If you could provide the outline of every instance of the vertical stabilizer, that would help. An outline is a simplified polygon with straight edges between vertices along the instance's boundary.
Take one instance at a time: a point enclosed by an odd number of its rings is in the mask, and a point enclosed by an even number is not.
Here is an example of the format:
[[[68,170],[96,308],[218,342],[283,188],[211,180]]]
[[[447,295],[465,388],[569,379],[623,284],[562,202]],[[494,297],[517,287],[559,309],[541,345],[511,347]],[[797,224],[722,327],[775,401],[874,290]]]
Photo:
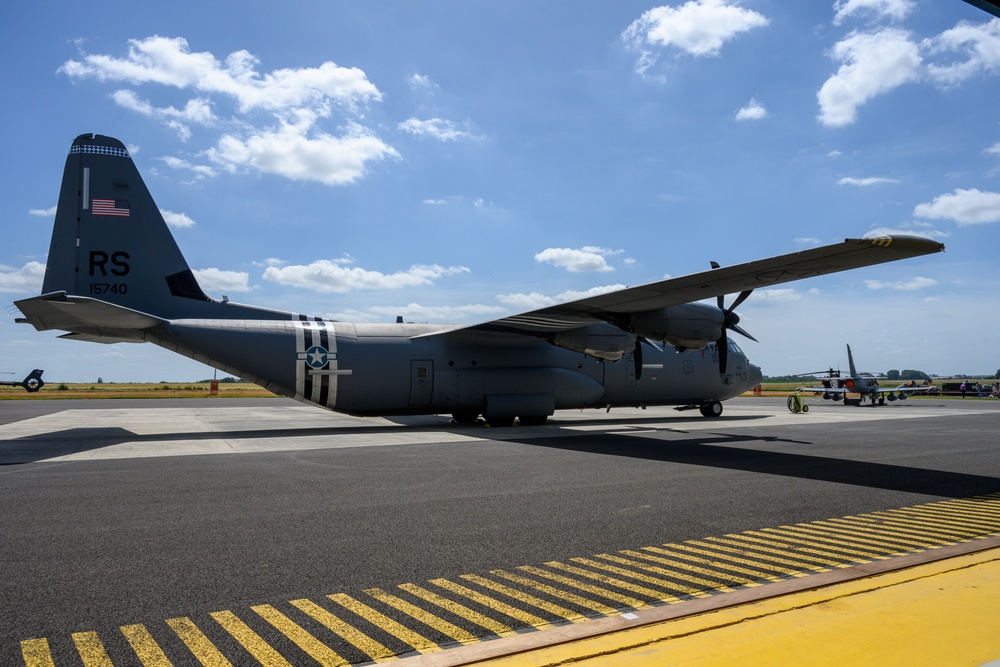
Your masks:
[[[849,344],[847,346],[848,362],[849,360],[850,377],[854,378],[858,377],[853,358],[851,350]]]
[[[70,295],[90,297],[163,317],[183,316],[193,302],[211,301],[201,290],[124,145],[117,139],[99,135],[84,134],[74,139],[66,162],[43,285],[43,294],[62,291]]]

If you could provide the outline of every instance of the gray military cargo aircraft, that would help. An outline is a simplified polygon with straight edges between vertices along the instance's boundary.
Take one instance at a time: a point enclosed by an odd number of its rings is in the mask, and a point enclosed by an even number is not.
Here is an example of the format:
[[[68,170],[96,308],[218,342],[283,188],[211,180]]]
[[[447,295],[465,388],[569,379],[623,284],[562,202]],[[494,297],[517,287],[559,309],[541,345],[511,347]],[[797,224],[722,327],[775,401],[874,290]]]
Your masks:
[[[199,286],[123,143],[108,136],[85,134],[74,139],[66,163],[41,295],[15,302],[25,321],[38,330],[66,330],[62,338],[106,343],[150,342],[300,401],[356,416],[450,414],[459,423],[474,423],[482,414],[489,425],[541,424],[557,410],[623,406],[672,405],[718,418],[724,401],[760,383],[762,373],[727,335],[730,330],[746,335],[734,310],[757,288],[942,251],[944,245],[924,238],[901,236],[856,239],[786,255],[702,272],[611,292],[477,324],[452,326],[403,323],[350,323],[254,307],[208,297]],[[728,309],[723,295],[738,292]]]

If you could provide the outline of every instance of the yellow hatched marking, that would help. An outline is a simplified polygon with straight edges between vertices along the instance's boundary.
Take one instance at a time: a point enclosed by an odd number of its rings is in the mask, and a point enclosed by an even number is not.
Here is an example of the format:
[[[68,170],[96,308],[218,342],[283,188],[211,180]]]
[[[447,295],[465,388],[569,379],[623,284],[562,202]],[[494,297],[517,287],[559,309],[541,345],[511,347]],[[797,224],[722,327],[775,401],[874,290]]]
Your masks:
[[[884,522],[888,524],[912,530],[921,535],[952,540],[959,540],[966,539],[969,535],[976,536],[982,533],[960,529],[954,526],[943,527],[935,525],[928,521],[913,518],[893,512],[873,513],[861,517],[862,519],[877,522]]]
[[[363,591],[382,602],[414,618],[424,624],[451,638],[464,644],[470,644],[479,641],[476,637],[467,631],[402,599],[377,588],[373,588]]]
[[[546,566],[580,576],[592,579],[608,585],[624,589],[640,595],[644,595],[658,601],[673,603],[680,601],[677,597],[663,590],[652,589],[632,582],[556,561],[545,562]],[[657,585],[667,589],[684,590],[684,587],[674,583],[647,576],[640,573],[622,568],[615,568],[602,563],[583,558],[571,558],[572,561],[600,570],[605,570]]]
[[[443,597],[416,585],[407,583],[398,586],[403,590],[440,607],[454,614],[483,627],[500,636],[514,634],[513,629],[506,625],[477,612],[456,602]]]
[[[729,591],[733,590],[726,582],[710,581],[681,570],[675,570],[637,561],[611,554],[598,554],[594,556],[633,568],[638,568],[646,571],[664,575],[701,585],[711,590]],[[660,558],[626,550],[619,553],[636,557],[659,561],[666,563],[675,562],[664,558]],[[748,581],[741,578],[731,577],[729,581],[738,580],[742,582]],[[700,571],[704,569],[695,566],[691,566],[692,571]],[[720,573],[713,573],[720,578]]]
[[[803,570],[826,571],[830,569],[807,561],[818,560],[811,557],[804,557],[795,560],[785,557],[788,552],[769,548],[765,546],[751,545],[744,544],[737,540],[726,538],[709,537],[704,539],[708,542],[735,547],[734,551],[760,559],[773,561]],[[691,541],[698,545],[699,541]]]
[[[442,578],[429,581],[440,587],[467,598],[483,606],[520,621],[528,625],[540,629],[552,624],[541,618],[500,601],[492,597],[479,593],[457,583]]]
[[[790,526],[776,529],[770,528],[762,529],[761,533],[785,539],[795,540],[803,544],[813,545],[827,549],[833,549],[832,553],[841,553],[859,556],[867,558],[885,560],[889,557],[881,554],[859,549],[859,545],[847,540],[837,540],[814,535],[806,531],[802,531]]]
[[[835,561],[820,556],[789,552],[789,547],[793,546],[801,551],[806,551],[806,549],[801,549],[796,545],[791,545],[786,542],[779,542],[753,537],[746,533],[727,535],[723,537],[711,537],[705,539],[740,546],[744,546],[754,550],[772,554],[778,554],[789,558],[789,562],[800,562],[807,567],[815,567],[814,563],[831,567],[843,567],[843,562]]]
[[[257,605],[250,608],[263,618],[324,667],[338,667],[351,664],[345,659],[279,611],[270,605]]]
[[[378,642],[358,630],[324,608],[307,599],[291,600],[291,604],[316,620],[336,634],[349,642],[376,662],[381,662],[395,658],[395,653]]]
[[[169,619],[165,622],[178,636],[204,667],[232,667],[232,665],[214,645],[189,618],[181,617],[179,618]]]
[[[52,658],[48,642],[46,638],[39,638],[37,639],[25,640],[21,641],[21,648],[22,654],[26,667],[56,667]]]
[[[942,540],[942,536],[936,536],[933,531],[925,530],[923,526],[913,527],[911,522],[906,522],[894,517],[882,517],[872,514],[860,515],[849,518],[854,520],[874,527],[891,529],[900,534],[912,536],[917,539],[928,540],[935,544],[941,544],[942,541],[951,541],[950,539],[946,540]]]
[[[372,608],[345,594],[334,594],[327,597],[359,616],[365,619],[421,653],[425,653],[442,650],[437,644]]]
[[[519,566],[518,569],[536,576],[544,578],[596,595],[606,598],[627,606],[637,608],[646,608],[650,606],[648,602],[632,597],[611,590],[557,574],[532,566]]]
[[[947,503],[962,507],[974,512],[983,512],[991,514],[1000,513],[1000,499],[994,497],[987,499],[980,497],[979,498],[961,499],[946,501],[941,501],[940,505]]]
[[[854,524],[840,520],[830,520],[828,521],[817,521],[812,525],[840,534],[869,537],[885,544],[897,545],[911,551],[917,548],[927,548],[930,544],[888,534],[884,531],[876,531],[861,525]]]
[[[476,575],[466,574],[462,578],[530,605],[574,623],[585,621],[586,617],[579,613],[565,608],[532,595]]]
[[[735,554],[742,553],[732,549],[718,550],[707,544],[701,544],[701,549],[692,543],[672,544],[664,545],[680,552],[680,557],[691,558],[695,557],[682,553],[687,551],[709,557],[706,562],[714,567],[730,567],[729,563],[733,562],[745,566],[752,566],[759,567],[763,565],[780,573],[795,576],[807,576],[797,570],[786,568],[781,566],[761,563],[759,560],[753,561],[737,555],[731,555],[725,551]],[[780,578],[769,573],[748,568],[744,572],[758,572],[761,579],[774,582],[780,581]],[[673,552],[654,547],[644,547],[644,549],[669,554]]]
[[[964,527],[953,521],[945,522],[927,517],[915,516],[898,510],[884,513],[874,513],[877,517],[885,516],[889,517],[891,522],[897,522],[902,525],[911,527],[927,534],[954,537],[961,539],[981,536],[982,532],[977,529]]]
[[[146,628],[140,624],[120,626],[120,630],[132,647],[144,667],[172,667],[172,664]]]
[[[212,618],[241,645],[264,667],[293,667],[289,662],[231,611],[230,610],[209,613]]]
[[[863,536],[853,532],[840,531],[827,527],[823,527],[812,524],[797,524],[797,525],[784,527],[783,530],[794,531],[808,535],[813,539],[821,539],[832,542],[841,542],[865,549],[876,549],[874,553],[878,553],[891,555],[901,553],[903,549],[902,545],[894,544],[868,536]]]
[[[491,574],[501,577],[522,585],[547,593],[547,594],[567,601],[577,605],[605,615],[614,614],[616,610],[603,604],[547,585],[515,574],[506,572],[502,570],[492,570]]]
[[[954,523],[992,532],[1000,531],[1000,522],[997,517],[987,516],[980,513],[965,512],[953,508],[929,506],[905,508],[899,511],[923,517],[929,517],[938,522]]]
[[[674,545],[678,548],[687,549],[691,545],[712,551],[701,551],[701,553],[716,554],[723,558],[727,558],[727,554],[737,554],[741,562],[759,565],[764,565],[793,576],[807,576],[806,570],[814,570],[819,568],[804,567],[804,566],[795,567],[795,564],[783,559],[756,553],[748,553],[747,549],[736,549],[720,544],[714,544],[693,540],[683,545]],[[777,565],[770,565],[771,562],[794,566],[790,568]],[[744,559],[743,556],[752,556],[755,560]],[[767,564],[761,561],[768,561]]]
[[[78,632],[71,635],[85,667],[113,667],[113,664],[98,636],[96,632],[90,631],[86,632]]]
[[[884,524],[877,524],[852,517],[850,518],[830,519],[828,523],[850,530],[858,530],[905,544],[911,545],[911,549],[915,547],[926,548],[937,548],[941,546],[940,542],[927,539],[923,536],[916,536],[910,531],[900,531]],[[828,522],[816,522],[823,525]]]
[[[976,502],[968,500],[952,500],[928,504],[920,507],[937,509],[943,511],[951,512],[969,516],[979,517],[983,520],[1000,520],[1000,505],[997,501],[983,502]]]
[[[793,556],[812,560],[833,567],[847,567],[843,560],[829,560],[826,556],[839,556],[840,554],[821,551],[804,546],[804,542],[786,538],[781,541],[765,539],[768,535],[762,535],[754,531],[747,531],[742,534],[726,536],[734,541],[746,542],[752,545],[759,544],[777,548],[775,553],[788,553],[788,549],[793,548],[797,551]],[[805,555],[798,552],[804,552],[812,555]]]
[[[629,550],[621,551],[622,554],[654,562],[701,573],[724,582],[732,581],[738,583],[749,585],[761,585],[757,582],[761,579],[773,581],[779,581],[779,579],[770,574],[739,565],[724,563],[688,553],[680,553],[658,547],[643,547],[643,552]],[[709,566],[714,569],[703,568],[693,565],[686,561],[691,561]],[[646,551],[662,554],[664,556],[656,556]],[[735,576],[730,572],[736,572],[743,576]],[[684,561],[678,561],[673,558],[684,558]],[[668,555],[672,558],[663,558]],[[724,569],[729,571],[720,571]]]

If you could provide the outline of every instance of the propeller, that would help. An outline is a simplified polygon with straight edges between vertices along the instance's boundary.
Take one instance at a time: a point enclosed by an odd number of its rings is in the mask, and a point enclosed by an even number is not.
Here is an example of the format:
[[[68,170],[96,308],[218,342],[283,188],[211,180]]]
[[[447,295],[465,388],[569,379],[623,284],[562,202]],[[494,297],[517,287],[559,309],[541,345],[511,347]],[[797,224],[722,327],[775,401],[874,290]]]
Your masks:
[[[717,297],[717,305],[724,314],[724,320],[720,337],[716,343],[719,359],[720,374],[726,374],[728,359],[728,339],[727,330],[731,330],[755,342],[760,342],[738,325],[741,318],[733,311],[749,297],[753,290],[749,289],[740,292],[728,309],[725,306],[723,294]],[[715,261],[711,261],[712,269],[717,269],[721,266]]]

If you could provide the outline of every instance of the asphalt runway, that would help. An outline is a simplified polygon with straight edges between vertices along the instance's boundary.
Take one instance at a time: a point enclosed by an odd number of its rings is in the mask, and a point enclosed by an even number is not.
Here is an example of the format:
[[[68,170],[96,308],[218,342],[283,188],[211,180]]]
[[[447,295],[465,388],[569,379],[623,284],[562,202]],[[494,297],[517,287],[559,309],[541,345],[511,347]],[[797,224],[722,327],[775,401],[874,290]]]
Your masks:
[[[721,420],[667,409],[561,412],[545,426],[498,429],[454,426],[444,417],[359,420],[280,399],[180,400],[1,401],[0,412],[0,665],[25,665],[22,642],[45,637],[55,665],[80,665],[83,633],[95,633],[114,665],[144,665],[123,628],[147,627],[173,665],[203,664],[180,631],[170,634],[164,621],[183,618],[204,629],[220,609],[251,618],[292,601],[339,595],[358,600],[396,587],[473,576],[611,553],[1000,492],[1000,460],[996,435],[1000,401],[915,399],[879,407],[845,407],[809,398],[810,413],[792,415],[782,399],[750,398],[728,401]],[[286,656],[302,650],[299,642],[280,637],[267,640]],[[243,650],[222,633],[211,638],[227,656]],[[395,653],[403,652],[381,628],[369,630]],[[332,664],[314,656],[308,664]]]

